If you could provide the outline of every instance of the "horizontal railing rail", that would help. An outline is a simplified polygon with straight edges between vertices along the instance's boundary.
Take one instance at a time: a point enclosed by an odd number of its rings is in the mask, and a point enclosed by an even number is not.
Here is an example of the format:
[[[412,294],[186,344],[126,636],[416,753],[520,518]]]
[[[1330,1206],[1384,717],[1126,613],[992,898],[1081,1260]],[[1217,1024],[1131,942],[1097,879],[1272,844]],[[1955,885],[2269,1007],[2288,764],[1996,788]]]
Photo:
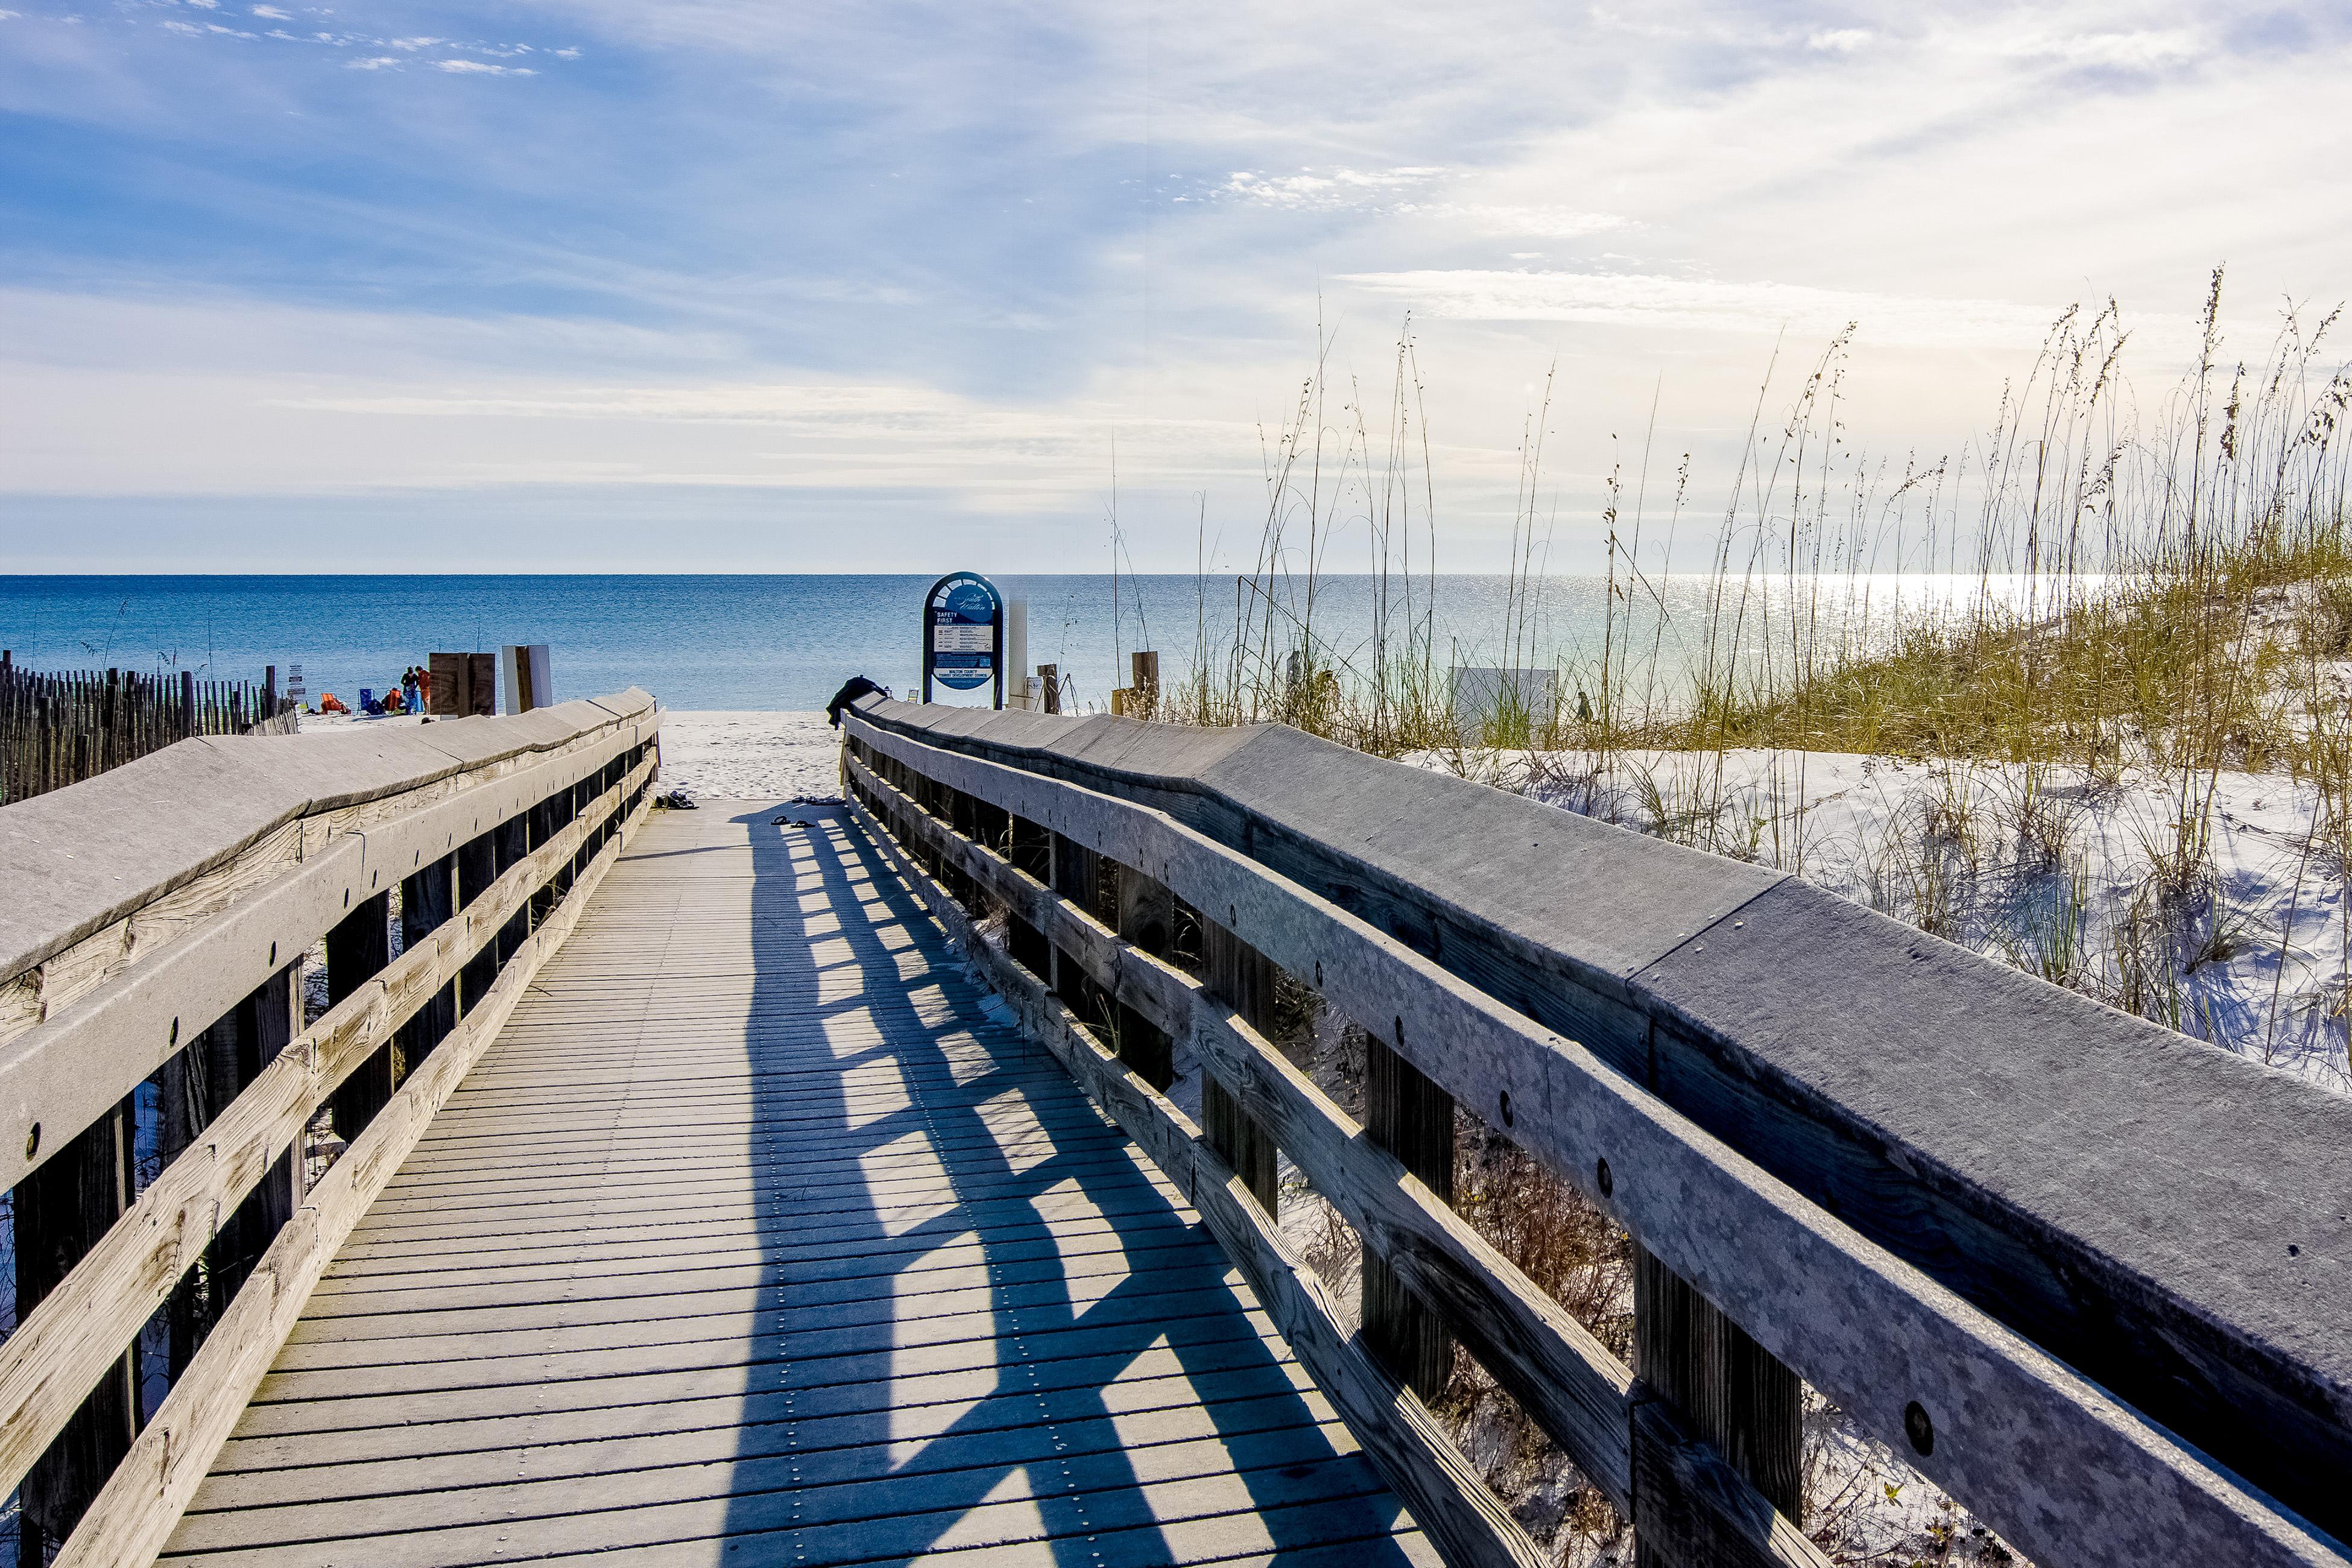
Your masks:
[[[461,721],[397,732],[187,742],[98,779],[0,813],[0,860],[13,878],[53,874],[0,925],[17,1006],[0,1016],[0,1100],[25,1135],[5,1143],[17,1228],[19,1323],[0,1349],[0,1488],[19,1489],[21,1531],[64,1563],[142,1562],[159,1549],[337,1247],[514,1005],[650,805],[659,719],[651,699],[635,691],[512,719]],[[142,1187],[123,1166],[136,1089],[151,1079],[162,1085],[161,1167]],[[135,1342],[159,1311],[172,1320],[169,1393],[152,1412],[140,1409]],[[302,956],[324,940],[328,1006],[305,1027],[299,997]],[[313,1183],[308,1130],[325,1110],[343,1147]],[[147,837],[124,844],[104,826],[132,806]],[[393,954],[394,885],[401,952]]]
[[[1277,827],[1215,803],[1213,834],[1144,803],[1052,775],[1100,770],[1108,741],[1143,742],[1024,716],[971,718],[876,701],[848,716],[852,808],[914,879],[1025,1022],[1198,1205],[1284,1328],[1302,1325],[1298,1354],[1453,1561],[1520,1561],[1528,1546],[1453,1457],[1402,1380],[1424,1387],[1412,1335],[1451,1331],[1668,1562],[1819,1562],[1796,1523],[1789,1452],[1800,1375],[2025,1551],[2045,1563],[2346,1563],[2341,1546],[2298,1516],[1785,1182],[1606,1059],[1441,963],[1433,955],[1265,863]],[[1451,1120],[1454,1097],[1579,1188],[1636,1240],[1639,1380],[1450,1213],[1410,1124]],[[1253,957],[1310,984],[1375,1038],[1365,1121],[1358,1128],[1243,1017]],[[1283,1249],[1266,1208],[1276,1144],[1365,1244],[1367,1354],[1315,1312],[1312,1277]],[[1740,1352],[1786,1420],[1745,1419],[1693,1370],[1692,1338]],[[1152,956],[1151,921],[1127,918],[1156,899],[1180,900],[1201,921],[1208,965],[1198,981]],[[1189,1043],[1207,1076],[1199,1128],[1156,1091],[1170,1039]],[[1735,866],[1743,882],[1718,918],[1736,921],[1769,881]],[[1115,921],[1088,910],[1104,864],[1119,885]],[[983,908],[1006,912],[1004,947],[981,941],[972,919]],[[1356,796],[1360,819],[1380,822],[1401,804]],[[1169,769],[1151,775],[1160,803],[1184,803]],[[1374,1289],[1382,1268],[1406,1288],[1402,1304]]]

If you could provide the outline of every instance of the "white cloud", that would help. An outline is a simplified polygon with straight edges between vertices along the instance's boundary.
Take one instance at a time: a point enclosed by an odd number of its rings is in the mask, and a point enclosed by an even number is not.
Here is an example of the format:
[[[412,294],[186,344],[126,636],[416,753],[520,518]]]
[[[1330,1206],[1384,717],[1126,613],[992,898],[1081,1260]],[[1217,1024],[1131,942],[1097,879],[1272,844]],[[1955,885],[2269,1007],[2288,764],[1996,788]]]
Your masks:
[[[2205,54],[2210,47],[2202,36],[2186,29],[2146,29],[2128,31],[2110,31],[2073,35],[2030,34],[1997,43],[1999,52],[2011,58],[2026,60],[2049,60],[2074,67],[2151,70],[2187,63]]]
[[[1448,171],[1433,167],[1405,167],[1370,171],[1339,167],[1319,172],[1310,169],[1288,175],[1270,175],[1253,171],[1234,171],[1220,189],[1220,194],[1255,205],[1300,211],[1332,211],[1381,205],[1381,199],[1397,192],[1420,188]]]
[[[346,68],[370,71],[402,68],[406,63],[399,57],[383,56],[354,58],[343,62]]]
[[[502,66],[482,61],[460,58],[447,58],[433,62],[435,69],[455,74],[472,74],[496,76],[533,76],[538,74],[530,68]]]
[[[218,9],[219,0],[184,0],[187,5],[208,10]]]
[[[1642,274],[1435,269],[1349,276],[1345,280],[1386,296],[1402,299],[1438,317],[1486,321],[1545,321],[1770,334],[1785,330],[1801,337],[1821,338],[1857,321],[1864,342],[1949,345],[2038,343],[2058,310],[1978,299],[1931,299],[1766,282],[1744,283]]]
[[[1852,53],[1870,44],[1874,35],[1867,28],[1817,29],[1807,37],[1806,47],[1812,51],[1843,54]]]
[[[1633,226],[1631,219],[1619,215],[1557,207],[1487,204],[1407,203],[1391,208],[1398,215],[1433,219],[1486,237],[1529,237],[1551,238],[1574,238]]]
[[[553,51],[556,58],[570,60],[580,58],[583,51],[575,47],[558,49]]]
[[[288,21],[292,19],[291,14],[286,11],[271,5],[259,5],[250,7],[250,15],[272,20]]]
[[[164,30],[189,37],[204,37],[204,29],[196,26],[175,20],[167,20],[160,24]]]
[[[1376,171],[1340,167],[1276,176],[1249,170],[1234,172],[1214,194],[1252,205],[1293,212],[1360,211],[1430,221],[1480,236],[1571,238],[1629,226],[1632,220],[1618,215],[1546,205],[1429,199],[1420,195],[1454,172],[1441,166],[1402,166]]]
[[[415,37],[385,40],[385,47],[409,51],[415,51],[441,45],[447,40],[431,37]]]

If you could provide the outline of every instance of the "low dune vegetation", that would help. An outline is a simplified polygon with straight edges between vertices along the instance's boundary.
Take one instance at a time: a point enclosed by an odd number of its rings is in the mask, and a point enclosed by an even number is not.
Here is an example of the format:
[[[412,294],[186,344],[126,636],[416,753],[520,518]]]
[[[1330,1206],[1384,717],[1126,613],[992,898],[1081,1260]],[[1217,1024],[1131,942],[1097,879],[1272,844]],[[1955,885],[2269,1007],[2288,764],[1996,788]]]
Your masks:
[[[2337,320],[2287,308],[2259,362],[2226,356],[2218,271],[2206,302],[2200,358],[2180,383],[2144,405],[2120,369],[2127,337],[2116,307],[2066,313],[1982,437],[1951,458],[1893,467],[1845,449],[1840,405],[1848,338],[1831,343],[1776,422],[1760,406],[1745,468],[1716,526],[1704,573],[1668,572],[1672,540],[1693,532],[1685,461],[1660,517],[1623,498],[1663,486],[1612,477],[1606,516],[1609,610],[1599,647],[1542,647],[1549,524],[1541,508],[1544,410],[1530,417],[1503,644],[1481,658],[1514,677],[1470,703],[1436,629],[1433,518],[1410,337],[1401,343],[1386,430],[1311,377],[1273,450],[1269,510],[1254,570],[1235,591],[1233,637],[1201,650],[1156,705],[1163,721],[1226,723],[1275,719],[1379,754],[1418,761],[1695,847],[1815,878],[1904,921],[2217,1044],[2352,1089],[2344,1047],[2351,930],[2339,916],[2352,839],[2352,569],[2345,425],[2352,376],[2324,360]],[[1367,533],[1381,579],[1370,633],[1341,647],[1317,618],[1318,579],[1362,562],[1341,546]]]

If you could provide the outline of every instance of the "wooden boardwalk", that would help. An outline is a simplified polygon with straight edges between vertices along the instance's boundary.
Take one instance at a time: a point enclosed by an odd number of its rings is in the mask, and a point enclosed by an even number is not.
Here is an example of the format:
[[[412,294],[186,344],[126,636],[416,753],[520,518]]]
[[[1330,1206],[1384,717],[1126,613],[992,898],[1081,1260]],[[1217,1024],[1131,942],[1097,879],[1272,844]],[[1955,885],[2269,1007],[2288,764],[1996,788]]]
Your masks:
[[[1266,1560],[1366,1567],[1436,1560],[1181,1201],[1045,1054],[999,1022],[882,859],[838,818],[773,826],[776,808],[715,807],[651,821],[596,894],[578,929],[349,1239],[169,1543],[166,1563],[404,1565],[610,1560],[653,1563],[1045,1563],[1108,1565]]]

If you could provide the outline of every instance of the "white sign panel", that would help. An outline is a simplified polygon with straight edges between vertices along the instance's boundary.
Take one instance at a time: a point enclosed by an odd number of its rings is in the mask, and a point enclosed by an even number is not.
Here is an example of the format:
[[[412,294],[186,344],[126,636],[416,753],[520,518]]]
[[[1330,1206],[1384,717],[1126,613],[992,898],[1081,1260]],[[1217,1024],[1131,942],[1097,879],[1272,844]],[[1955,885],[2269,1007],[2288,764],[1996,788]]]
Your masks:
[[[940,653],[987,653],[994,650],[994,627],[991,626],[957,623],[933,626],[933,651]]]

